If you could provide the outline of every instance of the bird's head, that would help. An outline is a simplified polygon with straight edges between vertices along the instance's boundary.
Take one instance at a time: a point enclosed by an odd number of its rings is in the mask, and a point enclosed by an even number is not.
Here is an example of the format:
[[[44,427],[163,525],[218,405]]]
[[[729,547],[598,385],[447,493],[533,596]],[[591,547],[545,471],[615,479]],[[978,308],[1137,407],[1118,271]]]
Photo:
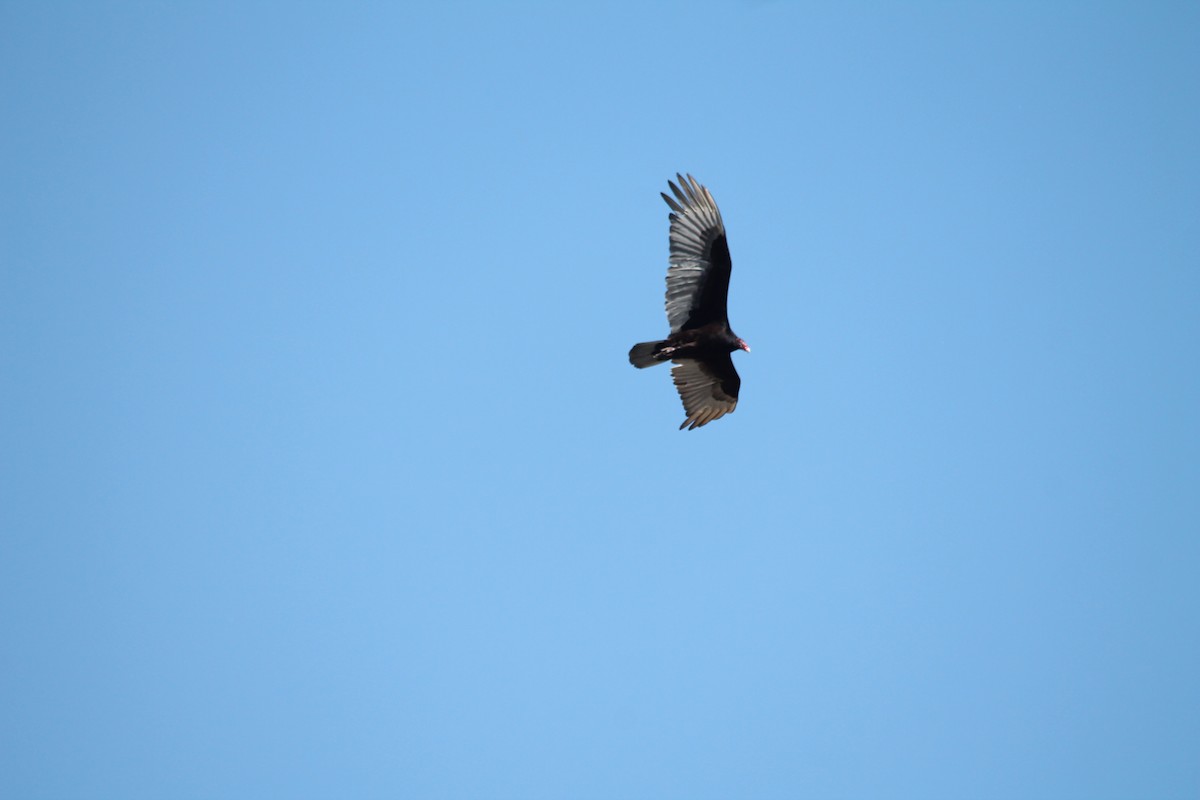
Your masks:
[[[737,340],[737,346],[738,348],[747,352],[750,352],[751,348],[743,339],[739,338]]]

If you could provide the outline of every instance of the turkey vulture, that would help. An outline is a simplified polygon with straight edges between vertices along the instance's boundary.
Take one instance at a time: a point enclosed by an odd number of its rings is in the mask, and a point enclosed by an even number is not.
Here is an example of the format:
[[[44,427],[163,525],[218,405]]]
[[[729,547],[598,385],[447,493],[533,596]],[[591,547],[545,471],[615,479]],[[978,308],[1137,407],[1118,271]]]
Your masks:
[[[735,410],[741,381],[731,360],[732,351],[740,349],[749,352],[751,348],[731,331],[727,315],[727,298],[731,269],[731,260],[724,227],[719,210],[709,191],[690,176],[677,175],[679,185],[668,181],[675,198],[661,194],[671,210],[669,267],[667,272],[666,309],[670,330],[668,339],[635,344],[629,352],[629,362],[639,369],[667,361],[673,362],[672,376],[687,415],[680,427],[692,430]]]

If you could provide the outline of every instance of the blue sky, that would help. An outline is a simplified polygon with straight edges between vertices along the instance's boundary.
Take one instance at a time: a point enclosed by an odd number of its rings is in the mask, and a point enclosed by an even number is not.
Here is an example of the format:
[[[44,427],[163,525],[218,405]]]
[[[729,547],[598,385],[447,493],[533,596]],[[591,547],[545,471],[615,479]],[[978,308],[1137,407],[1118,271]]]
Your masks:
[[[297,797],[546,798],[1195,798],[1200,790],[1200,81],[1200,9],[1189,3],[190,4],[61,2],[0,5],[0,639],[0,796],[28,798]],[[668,212],[658,195],[677,170],[708,185],[724,212],[734,263],[729,315],[754,352],[734,357],[744,382],[738,413],[688,434],[666,369],[635,371],[625,360],[631,343],[663,335]]]

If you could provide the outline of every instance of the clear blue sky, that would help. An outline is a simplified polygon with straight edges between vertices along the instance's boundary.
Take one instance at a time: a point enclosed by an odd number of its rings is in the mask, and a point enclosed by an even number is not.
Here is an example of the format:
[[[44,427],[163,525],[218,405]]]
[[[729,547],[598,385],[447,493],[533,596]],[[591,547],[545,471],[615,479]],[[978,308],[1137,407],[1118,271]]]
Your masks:
[[[0,795],[15,798],[1196,798],[1200,788],[1200,8],[1194,3],[124,3],[5,3],[0,9]],[[632,342],[662,336],[668,212],[658,194],[678,169],[709,185],[725,216],[734,262],[730,318],[754,351],[735,355],[744,382],[738,413],[689,434],[666,368],[637,372],[625,360]]]

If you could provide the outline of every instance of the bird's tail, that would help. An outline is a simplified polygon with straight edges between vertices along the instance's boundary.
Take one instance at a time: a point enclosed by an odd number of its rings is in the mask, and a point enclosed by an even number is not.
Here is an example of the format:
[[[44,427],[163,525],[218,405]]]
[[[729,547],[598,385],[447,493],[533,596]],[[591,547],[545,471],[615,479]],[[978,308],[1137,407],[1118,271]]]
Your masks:
[[[629,352],[629,360],[631,364],[640,369],[648,367],[662,362],[657,355],[666,343],[665,339],[664,341],[659,341],[645,342],[634,345]]]

